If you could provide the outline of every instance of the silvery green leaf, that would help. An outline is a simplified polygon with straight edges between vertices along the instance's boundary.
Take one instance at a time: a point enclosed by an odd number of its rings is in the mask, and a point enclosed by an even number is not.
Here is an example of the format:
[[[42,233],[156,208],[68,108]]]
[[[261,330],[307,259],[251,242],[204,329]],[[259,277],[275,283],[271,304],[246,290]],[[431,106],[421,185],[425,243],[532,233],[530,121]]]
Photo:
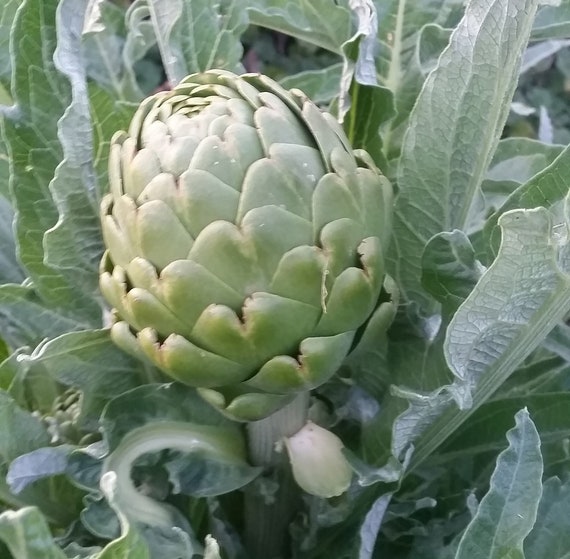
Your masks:
[[[13,556],[18,559],[66,559],[66,555],[54,542],[48,523],[36,507],[28,507],[13,511],[6,511],[0,515],[0,539],[6,543]]]
[[[563,358],[565,361],[570,362],[570,326],[564,323],[561,323],[552,330],[544,342],[544,347]]]
[[[351,16],[345,1],[336,3],[331,0],[302,0],[294,2],[287,0],[255,0],[247,3],[247,10],[252,24],[275,30],[308,42],[333,52],[340,53],[342,44],[351,36]],[[322,16],[326,13],[326,17]]]
[[[532,39],[567,39],[570,33],[570,2],[567,0],[555,0],[551,2],[545,2],[545,6],[540,9],[534,23],[532,34]]]
[[[510,102],[517,82],[520,60],[527,43],[539,0],[472,0],[468,4],[463,18],[452,34],[449,45],[442,54],[436,67],[427,78],[411,116],[401,155],[398,176],[399,196],[396,202],[394,228],[394,249],[392,253],[392,271],[402,287],[404,298],[418,303],[427,310],[434,304],[421,287],[421,257],[427,241],[434,235],[442,231],[465,228],[469,221],[471,209],[499,139],[510,108]]]
[[[521,102],[511,102],[511,111],[516,114],[522,116],[528,116],[533,114],[537,111],[535,108],[525,104]]]
[[[532,530],[524,542],[525,559],[542,559],[547,557],[551,559],[568,559],[570,555],[570,533],[567,522],[570,515],[570,483],[561,481],[557,476],[547,480],[543,485],[543,490],[541,499],[538,509],[536,521]]]
[[[133,2],[126,14],[124,9],[116,4],[102,0],[90,0],[86,9],[81,39],[82,43],[82,53],[86,73],[100,86],[113,93],[117,100],[138,101],[161,84],[161,67],[157,64],[153,64],[148,60],[143,60],[148,51],[155,45],[154,31],[151,23],[148,19],[148,11],[144,0]],[[139,71],[144,64],[144,75]]]
[[[391,105],[391,93],[383,88],[378,87],[375,63],[375,54],[377,43],[378,22],[376,9],[372,0],[349,0],[349,6],[357,23],[356,32],[342,45],[343,59],[343,69],[340,84],[338,115],[340,122],[344,122],[348,112],[358,96],[359,89],[376,89],[388,96],[388,104]],[[350,134],[350,124],[345,123],[349,138],[352,142],[354,134]],[[379,121],[376,122],[374,134],[378,137]],[[378,139],[376,148],[372,153],[379,152],[380,143]],[[354,116],[353,122],[359,121]]]
[[[366,446],[372,456],[386,458],[386,423],[392,423],[392,453],[399,457],[412,443],[415,448],[410,465],[412,469],[422,462],[469,418],[481,404],[487,401],[533,350],[540,345],[549,332],[565,317],[570,308],[570,277],[559,268],[556,258],[559,248],[552,240],[550,215],[543,207],[532,210],[513,210],[503,215],[499,221],[503,231],[501,247],[495,261],[484,273],[471,293],[458,309],[445,332],[444,352],[448,370],[436,345],[424,344],[435,352],[418,356],[420,365],[408,364],[401,373],[393,392],[404,400],[389,397],[376,421],[365,427]],[[407,355],[411,354],[410,337],[401,349]],[[429,383],[422,376],[426,366],[420,363],[428,363]],[[453,374],[454,382],[444,381],[450,370]]]
[[[434,69],[437,65],[438,58],[447,46],[453,29],[445,28],[436,24],[426,24],[421,30],[419,34],[416,53],[422,73],[426,75]]]
[[[444,315],[451,316],[456,309],[471,292],[485,270],[484,266],[476,259],[475,252],[468,238],[462,231],[456,230],[450,232],[442,232],[432,238],[426,246],[422,261],[422,285],[434,298],[442,304]]]
[[[471,416],[441,447],[430,459],[430,464],[447,465],[457,458],[492,452],[496,453],[503,449],[505,432],[512,426],[512,420],[517,411],[527,406],[540,437],[543,445],[558,442],[570,436],[570,421],[565,411],[570,403],[570,394],[561,392],[551,392],[544,394],[540,393],[500,398],[488,402],[482,405]]]
[[[67,466],[67,458],[72,448],[68,445],[62,445],[55,447],[48,447],[40,448],[16,457],[11,463],[6,478],[7,483],[14,494],[20,493],[24,488],[38,480],[65,473]]]
[[[54,60],[57,70],[67,78],[71,87],[71,102],[58,122],[58,137],[63,150],[63,160],[58,166],[51,184],[51,192],[59,214],[58,222],[47,231],[44,237],[45,256],[44,262],[64,272],[69,279],[91,299],[97,290],[97,274],[98,264],[103,250],[97,208],[97,197],[92,154],[94,148],[91,139],[92,126],[86,77],[81,54],[81,36],[87,0],[65,0],[58,5],[56,16],[57,47],[54,53]],[[92,324],[96,327],[101,311],[95,314]]]
[[[30,355],[21,357],[19,361],[25,361],[32,367],[37,366],[42,367],[44,372],[60,383],[82,390],[84,394],[82,414],[88,417],[94,413],[97,420],[103,405],[110,399],[145,382],[155,380],[149,370],[145,377],[145,365],[137,362],[117,348],[110,340],[108,330],[90,330],[92,331],[69,332],[48,341],[35,349]]]
[[[158,0],[147,0],[148,7],[168,81],[172,84],[176,84],[184,77],[192,73],[215,68],[239,71],[241,67],[242,46],[239,40],[248,23],[245,0],[221,0],[214,2],[207,0],[194,0],[188,3],[181,0],[172,0],[165,2]]]
[[[404,0],[375,0],[378,13],[379,31],[378,35],[380,46],[376,61],[380,83],[394,93],[397,116],[383,129],[383,147],[385,156],[389,158],[398,157],[409,117],[424,80],[421,64],[422,58],[429,66],[440,43],[434,44],[431,31],[436,28],[450,28],[455,26],[464,9],[464,0],[435,0],[411,2]]]
[[[9,49],[10,35],[13,27],[13,23],[16,12],[23,0],[5,0],[0,7],[0,82],[4,84],[9,83],[12,63]]]
[[[569,46],[570,42],[569,40],[548,40],[528,47],[524,54],[520,72],[522,74],[528,71],[544,61],[550,58],[561,50]]]
[[[500,141],[495,152],[486,177],[486,181],[511,181],[519,183],[524,183],[543,170],[555,160],[562,152],[565,146],[559,145],[546,144],[533,139],[512,137]]]
[[[0,193],[0,277],[1,283],[21,283],[24,278],[23,272],[16,258],[16,251],[14,235],[12,225],[14,214],[13,209],[7,199]],[[2,164],[8,160],[4,159],[0,164],[0,189],[8,184],[8,166]]]
[[[323,69],[317,70],[309,70],[285,77],[280,81],[281,85],[287,89],[291,89],[296,88],[301,90],[317,104],[324,104],[328,103],[339,94],[339,84],[342,71],[342,63],[337,63]]]
[[[462,537],[455,559],[524,559],[523,542],[534,524],[542,491],[543,462],[540,450],[540,438],[527,410],[523,409],[515,415],[516,426],[506,434],[510,446],[499,455],[491,480],[489,490],[480,503],[474,517]]]
[[[531,208],[539,206],[549,208],[564,198],[568,192],[568,187],[566,179],[570,170],[570,147],[566,147],[551,164],[522,184],[510,195],[502,205],[486,222],[484,232],[488,240],[488,250],[490,254],[494,254],[498,245],[500,236],[497,222],[500,216],[510,210],[517,208]]]
[[[359,532],[360,546],[358,554],[358,559],[372,559],[378,532],[380,528],[385,514],[392,497],[392,493],[386,493],[378,498],[368,512],[361,527]]]
[[[552,144],[554,138],[553,133],[554,133],[552,121],[545,106],[540,106],[539,119],[538,139],[542,142],[548,144]]]
[[[19,50],[13,66],[13,89],[16,108],[4,116],[4,133],[9,155],[13,162],[11,177],[13,196],[12,202],[17,213],[15,231],[19,258],[43,300],[52,306],[69,309],[76,320],[95,324],[100,318],[99,306],[92,296],[93,279],[86,285],[79,285],[77,281],[82,263],[70,263],[73,273],[64,272],[44,260],[44,236],[57,222],[59,217],[56,205],[48,187],[56,173],[56,169],[64,157],[58,137],[58,122],[72,101],[68,79],[57,72],[52,59],[56,45],[55,4],[50,2],[40,4],[24,0],[17,12],[12,32],[13,43]],[[87,211],[84,218],[76,218],[83,224],[93,227],[93,219]],[[77,170],[82,179],[89,175],[88,166]],[[84,200],[84,183],[74,195]],[[81,247],[87,250],[82,255],[93,254],[87,247]],[[76,146],[85,155],[85,147]],[[80,143],[88,145],[83,135]]]
[[[34,289],[27,285],[3,284],[0,288],[0,304],[1,330],[3,339],[12,347],[19,347],[25,345],[34,347],[42,341],[48,331],[54,336],[82,328],[88,327],[88,323],[81,323],[72,316],[50,308],[40,299]]]
[[[108,190],[108,167],[109,145],[110,139],[116,130],[126,130],[137,105],[118,101],[110,94],[101,88],[92,85],[89,89],[89,101],[93,122],[94,145],[99,147],[93,157],[93,163],[97,177],[97,194],[100,199]]]
[[[38,417],[34,416],[25,410],[16,405],[13,399],[4,391],[0,391],[0,460],[3,462],[9,462],[26,453],[48,445],[49,441],[48,433]]]
[[[178,384],[158,385],[151,384],[134,389],[115,398],[107,406],[101,422],[104,435],[110,452],[104,461],[100,485],[113,510],[130,521],[166,529],[176,525],[188,532],[187,521],[181,511],[170,505],[151,498],[138,491],[131,480],[130,472],[135,461],[144,454],[171,451],[186,454],[186,459],[178,462],[170,456],[168,469],[175,490],[199,496],[211,496],[234,490],[252,481],[259,473],[259,469],[251,466],[246,462],[243,434],[238,424],[226,419],[199,397],[193,389]],[[121,531],[125,536],[125,524]]]

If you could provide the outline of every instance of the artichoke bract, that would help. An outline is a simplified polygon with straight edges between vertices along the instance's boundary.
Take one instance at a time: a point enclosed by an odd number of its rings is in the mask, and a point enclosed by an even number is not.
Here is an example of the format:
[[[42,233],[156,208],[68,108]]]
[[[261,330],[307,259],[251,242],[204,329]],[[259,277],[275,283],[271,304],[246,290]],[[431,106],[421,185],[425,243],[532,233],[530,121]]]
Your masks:
[[[383,249],[389,236],[392,192],[390,185],[364,150],[353,152],[341,127],[331,115],[323,112],[298,90],[287,91],[266,76],[249,74],[238,76],[225,71],[210,71],[189,76],[171,91],[160,93],[143,101],[132,119],[128,133],[119,132],[112,138],[109,163],[110,192],[102,200],[101,215],[106,251],[101,264],[100,286],[107,301],[114,307],[113,341],[127,351],[149,359],[172,378],[198,388],[206,399],[237,419],[256,420],[280,408],[298,392],[315,388],[333,375],[349,351],[356,331],[375,309],[384,278]]]

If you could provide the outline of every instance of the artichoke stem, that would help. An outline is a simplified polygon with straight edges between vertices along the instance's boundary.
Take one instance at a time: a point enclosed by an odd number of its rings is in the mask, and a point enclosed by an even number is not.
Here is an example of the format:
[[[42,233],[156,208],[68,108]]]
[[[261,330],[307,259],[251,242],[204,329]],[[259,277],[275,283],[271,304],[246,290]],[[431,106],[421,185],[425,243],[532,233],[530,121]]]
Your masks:
[[[245,492],[245,542],[251,559],[285,559],[290,556],[287,550],[287,538],[289,525],[300,504],[300,490],[294,481],[288,464],[286,451],[277,452],[275,446],[285,437],[292,436],[306,424],[310,392],[300,394],[289,404],[272,415],[260,421],[248,423],[250,460],[253,464],[264,467],[267,473],[261,481],[253,484]],[[274,493],[267,495],[261,489],[263,483],[270,484],[275,481],[279,484]]]

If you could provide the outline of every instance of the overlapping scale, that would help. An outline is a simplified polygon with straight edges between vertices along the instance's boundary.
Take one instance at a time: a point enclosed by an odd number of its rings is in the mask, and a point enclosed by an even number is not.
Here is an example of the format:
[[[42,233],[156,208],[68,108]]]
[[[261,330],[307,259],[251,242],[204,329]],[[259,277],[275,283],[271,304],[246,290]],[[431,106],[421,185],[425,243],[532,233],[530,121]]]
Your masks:
[[[299,246],[312,245],[312,230],[311,223],[279,205],[266,205],[249,210],[239,225],[244,236],[250,240],[256,256],[256,261],[268,285],[283,256],[289,251]]]
[[[235,185],[240,183],[243,177],[241,168],[235,157],[231,157],[226,151],[222,140],[216,136],[209,136],[200,142],[193,156],[188,168],[206,170],[226,184],[231,185]]]
[[[202,314],[196,323],[190,337],[199,346],[247,366],[253,375],[271,356],[283,354],[287,355],[296,352],[300,341],[314,330],[320,314],[317,309],[303,303],[271,294],[260,292],[245,300],[240,316],[223,305],[210,305]]]
[[[221,220],[233,222],[236,218],[240,197],[238,191],[209,172],[201,169],[189,169],[181,175],[179,180],[180,202],[177,212],[183,213],[185,223],[193,236],[197,237],[206,226],[215,221]]]
[[[248,378],[249,372],[247,368],[240,364],[213,353],[207,351],[194,345],[183,336],[175,334],[169,336],[161,343],[154,330],[147,328],[141,330],[137,335],[137,339],[143,351],[148,358],[176,379],[190,386],[209,387],[221,386],[243,381]]]
[[[147,261],[141,258],[135,258],[130,264],[126,272],[131,283],[142,287],[151,293],[166,306],[181,320],[190,325],[194,324],[207,307],[212,304],[222,304],[234,309],[240,309],[243,302],[243,295],[234,291],[207,270],[198,264],[189,260],[177,260],[171,263],[158,275],[154,267]]]
[[[170,207],[161,200],[153,200],[140,206],[137,211],[136,222],[140,255],[151,262],[160,270],[173,261],[186,258],[192,247],[194,242],[193,238]]]
[[[268,392],[286,394],[313,389],[329,379],[339,368],[347,354],[355,332],[345,332],[336,336],[307,338],[302,341],[299,348],[299,354],[296,358],[283,355],[279,355],[265,363],[258,373],[246,382],[247,385]]]
[[[112,215],[112,209],[114,202],[110,194],[104,197],[101,206],[101,221],[103,237],[106,246],[108,247],[106,252],[107,258],[112,254],[112,261],[116,264],[120,266],[126,267],[131,260],[136,256],[135,248],[129,241],[129,237],[125,233],[123,228]]]
[[[285,254],[280,261],[271,280],[270,289],[272,293],[300,301],[323,310],[327,296],[326,288],[327,268],[327,257],[319,247],[304,245],[293,248]]]
[[[258,265],[255,251],[250,239],[243,235],[237,226],[232,223],[221,221],[217,221],[210,224],[200,233],[188,255],[188,259],[200,264],[220,280],[237,292],[241,293],[244,298],[249,295],[265,288],[265,280],[261,269]]]
[[[262,206],[271,205],[280,207],[307,220],[310,220],[310,202],[312,194],[312,190],[306,183],[302,183],[294,174],[288,172],[287,167],[275,160],[263,158],[256,161],[249,167],[242,184],[242,191],[236,218],[239,223],[250,210]]]
[[[364,236],[364,228],[362,224],[349,218],[341,218],[328,223],[320,230],[319,242],[320,246],[325,250],[328,257],[328,269],[333,279],[337,277],[342,271],[348,267],[360,265],[357,249]]]

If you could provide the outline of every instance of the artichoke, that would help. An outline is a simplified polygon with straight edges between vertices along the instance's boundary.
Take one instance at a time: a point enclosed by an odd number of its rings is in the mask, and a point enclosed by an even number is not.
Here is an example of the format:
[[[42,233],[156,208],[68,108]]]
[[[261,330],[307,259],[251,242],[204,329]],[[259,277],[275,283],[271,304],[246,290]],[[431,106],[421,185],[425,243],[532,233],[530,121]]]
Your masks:
[[[100,285],[105,298],[114,308],[113,340],[123,349],[150,360],[173,379],[198,388],[204,397],[234,418],[248,420],[263,418],[291,400],[297,392],[309,390],[330,379],[348,353],[357,331],[376,308],[384,277],[383,253],[389,236],[392,193],[390,185],[364,150],[353,151],[342,129],[331,115],[323,112],[298,90],[287,91],[266,76],[249,74],[238,76],[223,70],[190,75],[171,91],[158,94],[143,101],[132,119],[128,133],[119,132],[112,138],[109,163],[110,192],[102,200],[101,217],[106,250],[101,263]]]

